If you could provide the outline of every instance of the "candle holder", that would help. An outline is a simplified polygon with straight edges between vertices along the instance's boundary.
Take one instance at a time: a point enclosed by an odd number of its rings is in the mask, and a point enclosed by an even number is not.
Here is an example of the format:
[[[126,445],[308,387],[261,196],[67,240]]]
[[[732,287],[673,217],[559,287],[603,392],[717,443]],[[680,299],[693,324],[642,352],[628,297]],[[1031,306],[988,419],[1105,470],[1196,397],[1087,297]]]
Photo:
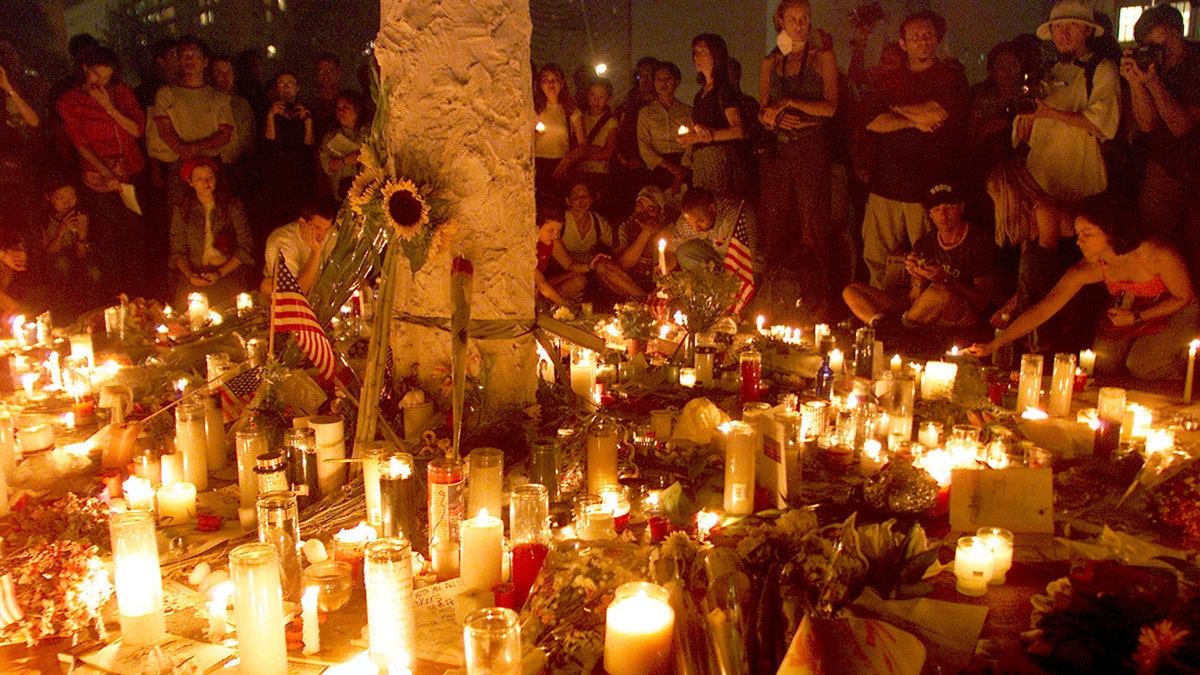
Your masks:
[[[558,500],[558,443],[556,439],[548,437],[535,439],[531,446],[528,468],[530,482],[543,485],[546,489],[549,501],[553,502]]]
[[[929,421],[925,421],[920,424],[918,430],[918,441],[920,445],[930,450],[937,448],[941,441],[941,437],[943,429],[943,424],[939,422]]]
[[[726,452],[724,478],[724,510],[733,515],[751,515],[754,510],[755,473],[756,465],[755,440],[755,430],[751,425],[744,422],[735,421],[730,423],[726,436]]]
[[[201,396],[201,403],[204,409],[207,471],[216,471],[224,468],[228,462],[226,447],[226,436],[219,394],[213,393]]]
[[[1072,353],[1059,353],[1055,355],[1048,408],[1048,412],[1051,417],[1065,417],[1069,416],[1074,387],[1076,367],[1076,355]]]
[[[956,552],[954,570],[957,592],[970,597],[980,597],[986,595],[988,586],[992,578],[994,566],[992,550],[982,539],[976,536],[959,537]]]
[[[469,615],[464,624],[464,647],[467,675],[518,675],[522,674],[520,628],[518,614],[512,609],[496,607],[479,610]]]
[[[619,477],[617,460],[618,446],[618,425],[612,419],[597,416],[588,428],[586,440],[587,464],[587,492],[597,494],[602,486],[617,484]]]
[[[411,549],[407,540],[400,538],[381,538],[367,544],[365,554],[365,579],[370,653],[372,661],[381,668],[386,668],[400,651],[411,655],[415,653],[415,627],[414,623],[412,565]]]
[[[416,520],[414,497],[414,459],[409,453],[394,452],[379,457],[378,464],[381,533],[383,537],[402,538],[409,540],[415,534]]]
[[[114,576],[122,641],[131,645],[148,645],[156,643],[165,633],[165,621],[163,605],[163,594],[157,544],[155,518],[151,512],[131,511],[113,515],[109,523],[114,564]]]
[[[283,596],[288,602],[299,602],[301,595],[301,568],[299,550],[301,543],[299,529],[298,509],[295,495],[287,491],[271,491],[259,495],[256,505],[258,528],[258,535],[260,542],[271,545],[277,552],[279,563]]]
[[[1098,393],[1097,406],[1097,415],[1098,425],[1095,432],[1093,451],[1094,456],[1101,459],[1108,459],[1119,448],[1126,401],[1126,391],[1120,388],[1112,387],[1101,387]]]
[[[337,492],[346,481],[346,464],[340,460],[346,459],[344,421],[340,416],[317,416],[309,419],[309,427],[314,430],[316,449],[318,478],[320,497]]]
[[[259,429],[237,432],[235,436],[236,457],[238,472],[239,498],[239,519],[243,528],[249,529],[255,527],[255,504],[258,493],[257,476],[255,472],[257,456],[268,453],[268,443],[265,433]]]
[[[305,569],[302,576],[304,587],[316,587],[318,591],[317,601],[319,610],[326,612],[336,611],[348,604],[353,589],[352,566],[348,563],[336,560],[326,560],[314,564]]]
[[[468,457],[469,466],[467,491],[468,503],[467,514],[477,514],[481,509],[485,509],[492,515],[499,516],[502,510],[504,454],[500,449],[492,447],[481,447],[473,449]]]
[[[612,514],[615,531],[619,533],[624,531],[629,525],[631,507],[628,487],[620,484],[603,486],[597,494],[608,511]]]
[[[230,575],[234,585],[234,605],[238,639],[239,671],[245,675],[286,675],[288,671],[281,579],[278,558],[275,547],[262,543],[251,543],[236,547],[229,553]]]
[[[463,588],[489,591],[503,581],[503,522],[500,518],[488,513],[486,509],[481,509],[476,515],[463,521],[461,529],[462,547],[461,577]]]
[[[382,521],[380,487],[380,462],[382,457],[390,452],[394,448],[390,444],[382,441],[367,441],[356,445],[355,451],[363,462],[362,466],[364,489],[364,500],[366,512],[366,522],[382,532]]]
[[[993,575],[988,585],[1003,585],[1006,581],[1006,575],[1012,566],[1014,539],[1013,533],[1006,529],[995,527],[983,527],[978,529],[976,536],[989,548],[993,556]]]
[[[287,472],[290,489],[296,494],[299,508],[304,508],[316,501],[320,493],[318,464],[316,450],[316,441],[315,432],[311,429],[306,427],[287,429],[283,433],[284,452],[287,463]]]
[[[176,452],[182,455],[184,480],[195,485],[197,491],[204,491],[208,489],[207,439],[205,413],[203,403],[184,403],[177,406],[175,413],[175,434]]]
[[[742,404],[749,402],[758,402],[760,393],[762,364],[762,354],[756,350],[751,349],[742,352],[739,358],[740,388],[740,400]]]
[[[449,457],[442,457],[431,461],[427,466],[429,542],[432,565],[439,579],[444,580],[457,576],[459,572],[461,535],[460,526],[464,508],[464,487],[463,464],[461,460]]]
[[[1028,409],[1040,409],[1040,400],[1044,357],[1040,354],[1024,354],[1022,358],[1018,389],[1018,396],[1016,404],[1016,412],[1022,413]]]
[[[536,483],[530,483],[516,487],[510,494],[510,542],[512,546],[512,578],[516,607],[522,606],[548,553],[550,540],[548,492],[544,486]]]
[[[675,616],[669,602],[667,591],[661,586],[644,582],[631,582],[619,586],[614,593],[614,599],[606,611],[606,624],[604,648],[604,669],[610,675],[666,675],[671,672]]]

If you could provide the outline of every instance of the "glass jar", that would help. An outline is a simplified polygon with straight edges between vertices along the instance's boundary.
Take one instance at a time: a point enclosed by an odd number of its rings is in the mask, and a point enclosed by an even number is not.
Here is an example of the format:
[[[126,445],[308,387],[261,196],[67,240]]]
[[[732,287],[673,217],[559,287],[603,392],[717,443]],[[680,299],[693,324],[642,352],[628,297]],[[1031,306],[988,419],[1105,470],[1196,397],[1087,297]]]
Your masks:
[[[537,439],[531,445],[528,470],[530,482],[540,484],[546,488],[549,501],[558,501],[558,441],[553,438],[546,437]]]
[[[165,635],[165,622],[161,573],[156,535],[156,519],[152,513],[145,511],[130,511],[113,515],[110,522],[110,531],[114,565],[114,578],[122,640],[128,645],[152,645]]]
[[[280,491],[288,491],[289,487],[286,458],[281,453],[268,453],[257,456],[254,472],[257,478],[258,494],[261,495],[269,492]]]
[[[464,627],[464,647],[467,675],[518,675],[522,674],[520,628],[518,614],[510,608],[492,607],[476,611],[467,617]]]
[[[229,554],[230,574],[234,587],[234,607],[239,647],[239,672],[248,675],[286,675],[288,671],[287,654],[279,559],[275,547],[262,543],[251,543],[236,547]]]
[[[301,595],[301,579],[299,519],[295,495],[288,491],[273,491],[260,494],[256,502],[258,535],[260,542],[271,545],[277,552],[280,567],[281,583],[285,600],[299,603]]]
[[[381,538],[366,544],[364,574],[366,591],[368,626],[371,659],[378,667],[387,668],[402,650],[411,660],[415,654],[415,635],[411,549],[407,540],[396,538]]]
[[[302,508],[316,501],[319,494],[315,431],[308,428],[292,428],[284,431],[283,440],[290,489],[297,495],[298,504]]]

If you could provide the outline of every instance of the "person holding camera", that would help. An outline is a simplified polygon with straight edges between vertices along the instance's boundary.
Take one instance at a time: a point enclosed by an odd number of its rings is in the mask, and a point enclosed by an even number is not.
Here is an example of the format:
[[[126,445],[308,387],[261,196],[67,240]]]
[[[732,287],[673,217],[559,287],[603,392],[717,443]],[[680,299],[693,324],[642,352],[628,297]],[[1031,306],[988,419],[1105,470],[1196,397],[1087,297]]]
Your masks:
[[[300,89],[297,76],[289,71],[284,71],[275,76],[273,90],[274,100],[267,112],[264,127],[264,160],[260,188],[261,216],[255,224],[267,232],[297,219],[300,205],[314,192],[316,175],[313,149],[316,140],[312,113],[298,98]]]
[[[904,264],[910,281],[908,292],[902,296],[861,282],[852,283],[843,290],[843,299],[857,318],[873,326],[887,316],[899,315],[900,322],[907,327],[926,326],[979,326],[999,296],[1000,279],[999,252],[989,232],[964,220],[965,198],[959,189],[943,183],[934,186],[925,194],[924,205],[935,228],[916,241]]]
[[[1160,5],[1145,10],[1133,28],[1138,48],[1126,50],[1120,69],[1121,75],[1129,82],[1133,117],[1138,131],[1146,136],[1146,167],[1138,199],[1138,208],[1145,234],[1181,246],[1195,276],[1200,270],[1200,206],[1192,197],[1200,191],[1200,46],[1183,38],[1183,18],[1179,10],[1170,5]]]
[[[1013,126],[1014,144],[1026,143],[1030,149],[1025,164],[1044,193],[1068,203],[1105,191],[1108,185],[1108,176],[1101,147],[1102,142],[1113,139],[1118,131],[1120,116],[1118,65],[1093,51],[1090,41],[1104,35],[1105,29],[1096,19],[1092,7],[1081,0],[1060,0],[1053,6],[1049,19],[1037,29],[1037,38],[1053,42],[1059,60],[1045,73],[1034,111],[1016,116]]]

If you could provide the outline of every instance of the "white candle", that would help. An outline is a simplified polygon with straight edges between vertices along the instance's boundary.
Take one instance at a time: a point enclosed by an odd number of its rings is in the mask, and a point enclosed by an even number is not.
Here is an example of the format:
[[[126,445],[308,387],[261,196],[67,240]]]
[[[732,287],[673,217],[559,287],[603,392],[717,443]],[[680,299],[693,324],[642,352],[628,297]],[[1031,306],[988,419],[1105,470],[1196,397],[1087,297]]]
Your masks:
[[[207,462],[208,446],[204,408],[202,404],[185,403],[178,406],[175,411],[176,422],[175,429],[176,453],[182,456],[183,461],[184,479],[194,485],[198,491],[205,491],[208,487],[208,466]]]
[[[931,361],[926,364],[921,382],[921,397],[928,400],[937,399],[948,399],[952,396],[958,368],[957,364],[938,361]]]
[[[77,334],[70,336],[71,357],[75,358],[86,358],[88,368],[95,368],[95,363],[91,335],[86,334]]]
[[[130,511],[154,511],[154,491],[149,479],[133,476],[122,483],[122,488],[127,507]]]
[[[956,590],[963,595],[978,597],[986,595],[988,585],[993,575],[994,564],[992,551],[979,537],[969,536],[959,538],[955,557],[954,570],[956,581]]]
[[[369,642],[372,661],[381,668],[387,668],[401,651],[411,654],[415,652],[415,634],[411,548],[407,540],[394,538],[381,538],[366,545],[364,575],[366,591]]]
[[[164,486],[184,481],[183,458],[181,454],[176,453],[162,455],[160,458],[161,484]]]
[[[157,493],[158,515],[165,525],[177,525],[192,522],[196,516],[196,487],[188,482],[177,482],[160,488]]]
[[[1040,401],[1043,365],[1044,360],[1042,354],[1024,354],[1022,358],[1016,406],[1016,411],[1020,413],[1028,409],[1040,409]]]
[[[285,675],[288,671],[280,566],[275,548],[271,544],[251,543],[236,547],[229,555],[231,576],[235,587],[234,604],[238,640],[239,672],[244,675]]]
[[[1147,407],[1136,404],[1128,404],[1126,412],[1126,418],[1123,422],[1122,432],[1124,434],[1127,427],[1130,438],[1134,440],[1146,439],[1153,425],[1153,411]]]
[[[464,588],[489,591],[502,581],[503,522],[500,518],[490,515],[484,508],[476,517],[467,519],[462,523],[462,565],[461,574]]]
[[[642,582],[631,582],[618,587],[614,600],[607,610],[604,646],[604,669],[610,675],[666,675],[672,671],[671,657],[673,648],[674,612],[667,599],[666,591],[660,586]]]
[[[503,452],[497,448],[484,447],[472,450],[469,456],[468,493],[467,514],[478,513],[484,510],[492,514],[500,514],[502,509],[504,457]]]
[[[840,349],[835,348],[829,352],[830,362],[830,366],[834,373],[838,374],[842,372],[844,365],[844,356]]]
[[[890,370],[894,375],[898,375],[901,373],[902,365],[902,360],[899,354],[894,354],[890,361]]]
[[[132,645],[149,645],[158,641],[165,633],[165,620],[163,606],[163,595],[154,517],[150,512],[131,511],[114,515],[110,523],[114,568],[114,580],[123,642]]]
[[[346,481],[346,464],[340,461],[346,459],[344,423],[340,416],[318,416],[310,418],[307,425],[315,431],[318,481],[321,496],[336,493]]]
[[[253,308],[253,301],[251,295],[248,293],[240,293],[237,297],[237,311],[239,316],[244,314]]]
[[[678,128],[677,133],[680,137],[687,134],[691,131],[686,125],[682,125]]]
[[[666,238],[660,238],[658,241],[658,257],[661,276],[666,276],[668,273],[668,269],[665,254],[667,243]]]
[[[302,625],[303,653],[307,655],[315,654],[320,651],[320,639],[318,611],[319,588],[315,586],[309,586],[301,597],[302,613]]]
[[[210,591],[211,600],[207,604],[209,615],[209,626],[210,638],[217,643],[222,642],[228,632],[227,617],[229,599],[235,590],[232,581],[225,581],[215,585]]]
[[[882,454],[882,446],[879,440],[869,439],[864,442],[860,458],[860,472],[863,477],[869,477],[875,474],[882,468],[884,461]]]
[[[695,386],[697,381],[697,373],[695,368],[683,367],[685,368],[680,368],[679,377],[679,381],[680,385],[686,388],[691,388]]]
[[[570,374],[572,391],[579,397],[590,400],[592,389],[595,383],[596,375],[596,363],[590,352],[582,353],[577,352],[572,359]]]
[[[765,323],[765,316],[759,314],[756,319],[756,326],[758,334],[763,334]]]
[[[928,449],[935,449],[940,443],[940,437],[943,426],[940,422],[926,421],[920,424],[918,428],[918,443]]]
[[[1072,353],[1060,353],[1055,355],[1054,366],[1048,406],[1048,411],[1051,416],[1058,417],[1065,417],[1069,415],[1073,392],[1076,367],[1076,355]]]
[[[740,421],[732,421],[726,433],[726,447],[724,481],[724,510],[732,515],[748,515],[753,513],[755,484],[756,456],[755,430],[751,425]]]
[[[1200,339],[1192,341],[1189,345],[1188,367],[1187,368],[1184,392],[1184,398],[1186,403],[1191,403],[1192,397],[1194,378],[1195,363],[1197,350],[1200,349]]]
[[[993,573],[989,585],[1004,585],[1006,579],[1006,573],[1012,567],[1013,549],[1013,535],[1011,531],[996,527],[984,527],[977,530],[977,536],[991,552],[993,557]]]
[[[539,133],[545,132],[546,128],[545,124],[539,120],[535,125],[535,131]]]
[[[227,465],[226,436],[223,415],[220,405],[219,396],[214,394],[205,396],[204,404],[205,410],[205,428],[207,459],[207,467],[209,471],[216,471],[222,469]]]
[[[1079,353],[1079,366],[1088,377],[1092,376],[1094,372],[1094,368],[1096,357],[1094,350],[1088,349]],[[1196,347],[1200,347],[1200,341],[1193,341],[1194,346],[1191,351],[1194,355]]]
[[[192,292],[187,297],[187,317],[193,330],[197,329],[202,326],[207,319],[210,307],[206,294],[198,292]]]

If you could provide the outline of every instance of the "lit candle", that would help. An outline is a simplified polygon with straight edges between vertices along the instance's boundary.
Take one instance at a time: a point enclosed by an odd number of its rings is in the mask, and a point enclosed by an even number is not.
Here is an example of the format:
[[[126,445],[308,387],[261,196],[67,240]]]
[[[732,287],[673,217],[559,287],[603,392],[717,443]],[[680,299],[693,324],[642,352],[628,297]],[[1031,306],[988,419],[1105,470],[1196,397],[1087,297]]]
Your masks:
[[[88,368],[95,368],[94,353],[90,334],[76,334],[70,336],[71,357],[76,358],[86,358]]]
[[[545,123],[538,121],[535,125],[535,131],[539,133],[544,133],[546,129]]]
[[[921,397],[928,400],[937,399],[948,399],[952,396],[958,368],[957,364],[938,361],[931,361],[926,364],[921,382]]]
[[[238,640],[239,672],[245,675],[286,675],[288,668],[280,566],[275,548],[271,544],[251,543],[236,547],[229,554],[231,576],[234,586],[234,606]]]
[[[883,465],[884,461],[882,454],[882,444],[877,439],[869,439],[864,442],[860,458],[860,472],[863,477],[869,477],[879,472]]]
[[[570,371],[572,391],[579,397],[590,400],[592,388],[595,383],[597,366],[592,351],[576,347],[572,352],[571,367]]]
[[[484,590],[490,590],[502,581],[503,523],[500,518],[489,515],[486,509],[482,509],[476,517],[467,519],[462,523],[462,578],[464,588]]]
[[[232,581],[225,581],[214,585],[210,591],[211,600],[207,604],[209,616],[209,629],[210,637],[214,642],[219,643],[223,641],[228,631],[228,624],[227,620],[229,599],[235,590]]]
[[[1088,349],[1079,353],[1079,366],[1087,376],[1091,377],[1094,373],[1094,368],[1096,357],[1094,350]],[[1197,348],[1200,348],[1200,340],[1193,341],[1192,354],[1194,354]]]
[[[689,367],[680,368],[679,375],[679,381],[680,385],[686,388],[691,388],[695,386],[697,381],[697,373],[695,368]]]
[[[375,459],[375,464],[378,510],[378,520],[383,536],[409,538],[415,535],[416,514],[413,493],[415,480],[413,476],[413,457],[406,453],[391,453]]]
[[[161,471],[161,484],[164,486],[184,481],[183,459],[182,455],[178,453],[164,454],[160,457]],[[253,461],[250,466],[253,467]]]
[[[187,317],[193,330],[197,329],[202,326],[208,317],[209,309],[209,303],[206,294],[198,292],[194,292],[187,295]]]
[[[1136,404],[1128,404],[1126,412],[1126,417],[1123,421],[1123,430],[1128,426],[1130,439],[1135,440],[1142,440],[1146,439],[1153,425],[1153,411],[1147,407]]]
[[[1043,366],[1043,356],[1039,354],[1024,354],[1022,358],[1016,406],[1016,412],[1022,412],[1028,409],[1040,409],[1040,400]]]
[[[759,314],[756,319],[756,326],[758,334],[763,334],[764,330],[765,322],[765,316]]]
[[[686,125],[682,125],[678,128],[677,133],[680,137],[687,134],[691,131]]]
[[[1146,440],[1146,451],[1147,457],[1172,451],[1174,447],[1174,431],[1167,429],[1151,429],[1147,435]]]
[[[643,582],[631,582],[618,587],[613,601],[607,610],[604,646],[604,670],[610,675],[666,675],[672,671],[671,662],[675,614],[669,603],[666,590],[660,586]]]
[[[1184,392],[1184,398],[1186,403],[1191,403],[1192,397],[1194,378],[1195,363],[1197,351],[1200,347],[1200,339],[1192,341],[1189,345],[1188,367],[1187,368]],[[1089,375],[1092,373],[1088,370]]]
[[[194,520],[196,516],[196,487],[188,482],[179,482],[162,486],[157,492],[158,514],[165,525],[176,525],[188,523]]]
[[[130,511],[154,511],[154,491],[149,479],[133,476],[122,483],[122,488],[127,507]]]
[[[369,641],[372,661],[381,668],[387,668],[400,651],[415,653],[415,635],[411,547],[406,539],[384,538],[370,542],[366,548],[365,578]]]
[[[899,354],[894,354],[890,361],[890,371],[895,375],[899,375],[901,372],[903,363],[901,358]]]
[[[110,530],[114,564],[114,578],[120,622],[122,642],[132,645],[152,645],[165,635],[165,620],[163,606],[163,596],[154,515],[143,511],[130,511],[113,515],[110,524]]]
[[[666,276],[668,273],[667,263],[665,253],[667,245],[667,242],[665,238],[660,238],[658,241],[658,255],[660,272],[662,276]]]
[[[986,595],[988,585],[993,575],[994,564],[992,551],[979,536],[959,537],[953,570],[956,578],[956,590],[963,595],[978,597]]]
[[[205,491],[208,487],[208,476],[207,463],[208,445],[204,404],[196,403],[185,403],[178,406],[175,411],[175,436],[176,454],[182,455],[184,479],[195,486],[198,491]]]
[[[989,584],[995,586],[1004,584],[1006,580],[1006,573],[1012,566],[1014,534],[1006,529],[995,527],[984,527],[978,529],[977,536],[991,552],[993,557],[993,573]]]
[[[1069,415],[1073,391],[1076,368],[1076,355],[1072,353],[1057,353],[1055,357],[1048,407],[1049,415],[1056,417],[1065,417]]]
[[[587,462],[587,491],[591,494],[598,494],[601,486],[618,484],[619,476],[617,462],[618,430],[616,425],[601,417],[588,429],[586,440]]]
[[[217,471],[224,468],[227,464],[226,437],[223,414],[218,394],[208,394],[203,396],[203,403],[205,414],[205,429],[207,470],[212,471]]]
[[[698,539],[702,542],[707,542],[712,532],[720,523],[721,519],[719,514],[710,511],[702,510],[696,514],[696,520]]]
[[[317,653],[320,649],[320,637],[318,611],[318,604],[319,588],[315,586],[309,586],[301,597],[302,613],[302,625],[303,653],[309,655]]]
[[[943,427],[942,423],[931,421],[925,421],[920,423],[918,430],[918,443],[928,449],[933,449],[939,446],[940,441],[940,437]]]
[[[468,499],[467,514],[483,511],[497,515],[501,513],[503,496],[503,486],[504,454],[499,448],[484,447],[473,449],[468,457],[469,464],[468,481]]]
[[[841,373],[844,367],[844,356],[841,350],[835,348],[829,352],[830,362],[830,367],[834,372],[836,374]]]
[[[754,509],[755,473],[756,468],[755,431],[751,425],[740,421],[729,422],[729,428],[726,434],[726,447],[724,481],[724,511],[734,515],[751,515]]]
[[[253,309],[253,301],[251,295],[248,293],[240,293],[237,297],[237,311],[239,316],[241,316]]]

